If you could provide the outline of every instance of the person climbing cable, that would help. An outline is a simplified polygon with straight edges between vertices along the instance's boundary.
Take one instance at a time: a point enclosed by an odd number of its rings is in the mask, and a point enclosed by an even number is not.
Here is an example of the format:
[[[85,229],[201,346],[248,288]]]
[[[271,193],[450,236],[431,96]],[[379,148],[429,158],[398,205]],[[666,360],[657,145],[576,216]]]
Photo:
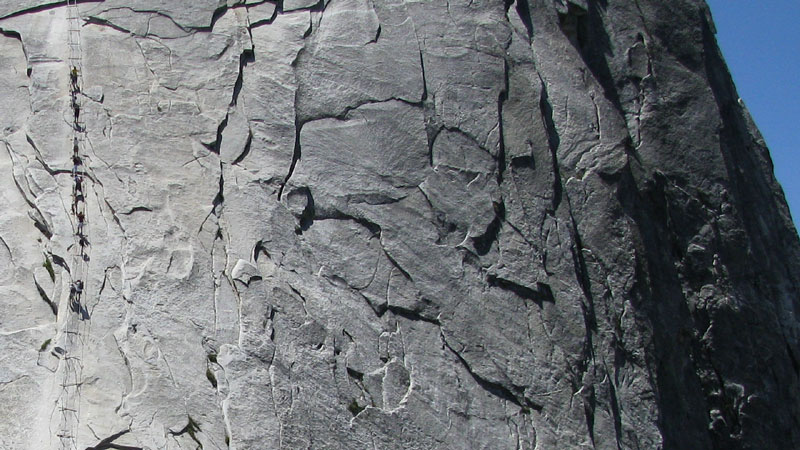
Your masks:
[[[78,221],[77,226],[77,235],[80,237],[84,237],[85,220],[85,216],[84,212],[80,211],[82,212],[78,212],[77,217]]]
[[[82,197],[82,182],[83,178],[81,173],[75,173],[73,177],[73,178],[75,185],[74,189],[76,198],[79,197],[83,198]]]
[[[79,73],[77,67],[73,66],[71,69],[70,73],[70,77],[72,85],[72,88],[74,92],[79,92],[78,81],[78,77]]]
[[[70,297],[72,298],[80,296],[82,294],[84,285],[82,280],[78,280],[72,283],[70,290]]]
[[[75,155],[72,159],[73,164],[72,173],[73,178],[74,178],[79,175],[80,175],[80,167],[82,164],[82,162],[79,156]]]

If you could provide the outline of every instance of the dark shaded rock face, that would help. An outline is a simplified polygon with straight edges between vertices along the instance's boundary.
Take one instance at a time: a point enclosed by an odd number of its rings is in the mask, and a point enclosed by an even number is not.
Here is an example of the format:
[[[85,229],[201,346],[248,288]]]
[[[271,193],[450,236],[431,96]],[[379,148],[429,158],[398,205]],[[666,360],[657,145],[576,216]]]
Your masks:
[[[739,99],[715,41],[713,24],[703,0],[404,0],[286,0],[276,3],[245,0],[111,0],[79,4],[80,31],[69,27],[74,7],[31,0],[0,5],[0,206],[0,404],[1,450],[86,448],[163,449],[800,449],[800,245],[762,137]],[[83,194],[76,199],[72,136],[79,140]],[[80,42],[78,81],[70,81],[70,42]],[[78,224],[75,204],[87,218]]]

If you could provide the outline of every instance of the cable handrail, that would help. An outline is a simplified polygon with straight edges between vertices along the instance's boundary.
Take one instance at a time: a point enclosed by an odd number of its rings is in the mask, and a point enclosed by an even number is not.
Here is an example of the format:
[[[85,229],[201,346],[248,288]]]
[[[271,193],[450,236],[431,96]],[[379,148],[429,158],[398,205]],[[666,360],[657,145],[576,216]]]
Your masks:
[[[81,117],[83,98],[82,92],[83,78],[81,34],[81,18],[77,0],[66,0],[68,64],[69,76],[70,106],[73,118],[72,122],[71,159],[73,168],[71,173],[72,191],[71,217],[76,241],[72,251],[72,267],[67,308],[62,327],[62,341],[56,352],[59,358],[62,377],[60,382],[61,392],[56,402],[60,417],[59,428],[56,434],[62,450],[78,450],[78,444],[83,363],[82,356],[86,340],[81,330],[81,323],[88,319],[85,297],[88,286],[88,259],[87,248],[89,244],[87,235],[88,219],[86,204],[86,179],[84,144],[85,138],[85,123]]]

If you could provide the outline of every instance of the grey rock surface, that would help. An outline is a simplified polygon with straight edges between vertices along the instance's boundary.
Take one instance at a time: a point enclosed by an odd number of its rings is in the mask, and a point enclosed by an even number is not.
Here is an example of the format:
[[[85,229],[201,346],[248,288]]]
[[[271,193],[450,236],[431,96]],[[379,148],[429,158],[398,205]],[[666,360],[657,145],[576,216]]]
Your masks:
[[[0,290],[0,450],[101,449],[735,449],[800,448],[800,244],[767,150],[734,86],[715,42],[713,21],[703,0],[282,0],[107,0],[80,3],[80,111],[86,221],[80,226],[70,208],[74,195],[68,12],[65,2],[18,0],[0,4]],[[71,286],[79,279],[85,284],[78,314],[70,307]],[[63,387],[72,360],[79,362],[75,388]],[[66,422],[72,437],[58,437]],[[75,232],[87,235],[82,248]]]

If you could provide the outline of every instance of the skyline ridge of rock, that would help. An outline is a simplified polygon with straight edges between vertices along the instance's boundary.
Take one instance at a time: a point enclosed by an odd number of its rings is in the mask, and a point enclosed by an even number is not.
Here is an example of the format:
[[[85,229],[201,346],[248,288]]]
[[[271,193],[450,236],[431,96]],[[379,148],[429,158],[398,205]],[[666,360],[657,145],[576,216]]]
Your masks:
[[[800,447],[800,242],[764,141],[737,93],[717,45],[711,13],[703,0],[141,0],[53,1],[21,0],[0,3],[0,198],[0,376],[0,450],[101,449],[585,449],[751,449]]]

